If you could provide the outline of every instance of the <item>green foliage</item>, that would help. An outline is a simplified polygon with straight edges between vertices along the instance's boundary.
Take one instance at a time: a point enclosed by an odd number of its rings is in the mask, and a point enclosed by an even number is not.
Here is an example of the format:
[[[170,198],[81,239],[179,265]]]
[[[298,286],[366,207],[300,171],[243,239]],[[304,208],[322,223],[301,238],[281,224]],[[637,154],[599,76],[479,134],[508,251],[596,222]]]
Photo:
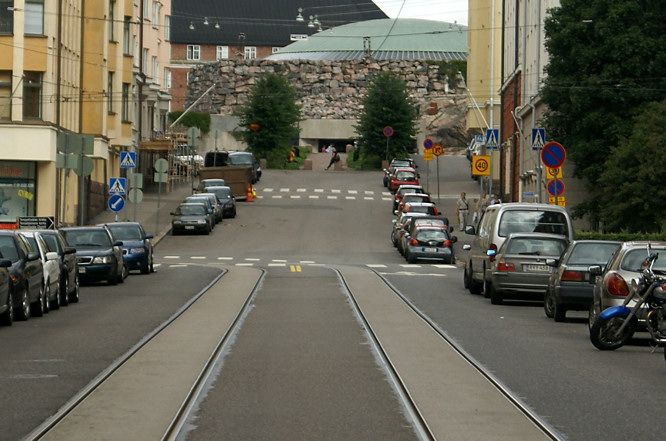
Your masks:
[[[365,169],[380,168],[383,159],[406,155],[416,150],[416,123],[417,117],[415,101],[410,98],[405,83],[393,73],[385,72],[375,77],[369,85],[366,96],[361,101],[363,108],[360,115],[358,124],[354,126],[359,137],[358,142],[360,150],[360,161]],[[394,133],[388,140],[388,153],[387,150],[387,137],[383,135],[383,130],[386,126],[390,126]]]
[[[613,233],[606,233],[590,231],[575,231],[575,240],[603,240],[628,241],[666,241],[666,236],[662,233],[629,233],[624,231]]]
[[[181,124],[186,127],[198,127],[203,134],[209,133],[210,130],[211,118],[210,114],[204,113],[199,113],[190,111],[180,120],[178,124]],[[169,124],[170,124],[177,120],[185,111],[180,110],[167,113],[167,118]]]
[[[289,141],[299,135],[298,123],[301,118],[301,109],[296,103],[296,92],[284,75],[268,73],[261,78],[249,92],[249,100],[235,115],[239,117],[239,124],[240,130],[233,134],[236,138],[245,142],[248,146],[248,150],[253,152],[258,157],[267,158],[268,166],[284,160],[290,148]],[[258,129],[252,131],[251,125]]]
[[[662,19],[666,14],[666,3],[661,0],[647,0],[639,2],[620,0],[562,0],[559,7],[550,10],[550,16],[545,20],[546,48],[550,56],[546,71],[547,75],[541,94],[549,109],[544,122],[549,139],[559,141],[567,150],[567,158],[575,164],[575,174],[588,180],[590,187],[590,201],[576,209],[582,213],[590,214],[593,221],[599,218],[602,212],[608,212],[607,201],[600,196],[610,193],[610,189],[599,187],[610,184],[608,180],[600,181],[612,148],[622,138],[627,138],[632,131],[633,119],[646,103],[666,99],[666,53],[663,49],[666,42],[666,34]]]

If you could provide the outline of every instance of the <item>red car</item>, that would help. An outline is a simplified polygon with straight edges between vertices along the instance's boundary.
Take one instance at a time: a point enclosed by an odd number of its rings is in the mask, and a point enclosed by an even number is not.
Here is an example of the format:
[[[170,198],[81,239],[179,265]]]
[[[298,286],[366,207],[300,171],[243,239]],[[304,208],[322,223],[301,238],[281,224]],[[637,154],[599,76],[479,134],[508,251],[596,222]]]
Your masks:
[[[419,185],[419,176],[414,168],[398,168],[395,172],[391,177],[389,184],[389,189],[392,193],[396,192],[399,186],[412,184],[413,185]]]
[[[421,202],[428,203],[432,202],[428,194],[420,193],[406,193],[402,198],[395,213],[393,214],[399,214],[403,209],[406,203]]]

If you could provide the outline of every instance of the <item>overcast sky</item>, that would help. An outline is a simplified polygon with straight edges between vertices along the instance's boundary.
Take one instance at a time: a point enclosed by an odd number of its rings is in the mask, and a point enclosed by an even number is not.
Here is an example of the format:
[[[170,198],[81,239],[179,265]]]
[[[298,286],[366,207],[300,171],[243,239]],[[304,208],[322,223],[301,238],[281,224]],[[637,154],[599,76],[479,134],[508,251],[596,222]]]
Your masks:
[[[456,22],[464,25],[468,25],[468,0],[371,0],[378,6],[391,18],[415,18],[444,21],[452,23]]]

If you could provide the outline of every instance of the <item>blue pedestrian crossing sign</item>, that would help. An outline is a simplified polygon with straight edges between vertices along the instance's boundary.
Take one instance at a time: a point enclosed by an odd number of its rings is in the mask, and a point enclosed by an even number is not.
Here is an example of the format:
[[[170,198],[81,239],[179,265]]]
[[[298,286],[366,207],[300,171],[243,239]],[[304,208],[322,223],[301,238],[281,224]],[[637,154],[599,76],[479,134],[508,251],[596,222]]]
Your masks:
[[[499,135],[498,134],[498,129],[487,129],[486,133],[485,140],[486,149],[490,149],[497,150],[499,145],[498,140]]]
[[[108,202],[108,206],[111,211],[116,212],[120,211],[124,208],[125,202],[123,196],[117,194],[113,194],[109,199]]]
[[[532,128],[532,150],[539,150],[543,148],[545,144],[545,128]]]
[[[136,166],[136,152],[120,152],[120,168],[135,168]]]
[[[126,185],[126,178],[113,177],[109,179],[109,194],[116,195],[125,195],[127,186]]]

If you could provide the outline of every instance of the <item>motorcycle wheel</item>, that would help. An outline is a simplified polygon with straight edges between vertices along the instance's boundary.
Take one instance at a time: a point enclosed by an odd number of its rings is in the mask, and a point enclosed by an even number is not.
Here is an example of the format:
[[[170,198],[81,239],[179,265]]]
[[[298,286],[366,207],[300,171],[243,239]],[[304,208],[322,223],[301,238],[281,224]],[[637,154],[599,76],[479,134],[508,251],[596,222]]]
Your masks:
[[[621,335],[615,336],[616,332],[622,325],[626,319],[622,317],[613,317],[609,319],[604,319],[600,317],[596,318],[590,330],[590,338],[593,345],[600,350],[614,350],[624,345],[633,335],[637,326],[637,318],[634,316],[624,329]]]

